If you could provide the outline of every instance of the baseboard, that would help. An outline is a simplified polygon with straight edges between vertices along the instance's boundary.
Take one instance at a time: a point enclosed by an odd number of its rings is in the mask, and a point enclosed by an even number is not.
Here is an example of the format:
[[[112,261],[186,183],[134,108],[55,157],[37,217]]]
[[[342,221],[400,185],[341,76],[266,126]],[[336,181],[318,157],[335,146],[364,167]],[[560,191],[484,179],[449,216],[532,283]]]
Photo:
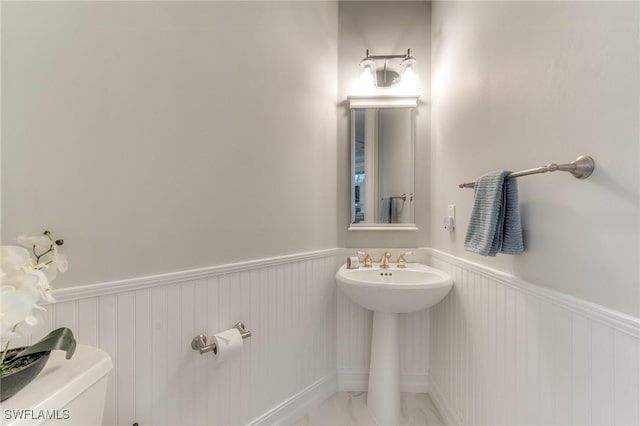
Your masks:
[[[429,393],[429,382],[427,374],[401,374],[401,392],[422,393]]]
[[[356,370],[340,370],[338,373],[338,389],[341,391],[351,391],[355,392],[362,391],[367,391],[369,374],[368,371]],[[401,374],[400,381],[401,392],[414,392],[427,393],[429,390],[428,374]]]
[[[338,383],[336,374],[334,373],[319,380],[252,421],[247,425],[286,425],[294,422],[319,406],[338,390]]]
[[[458,426],[463,424],[462,419],[454,413],[443,394],[439,388],[437,384],[433,379],[429,378],[430,389],[429,393],[432,401],[433,401],[446,425],[451,426]]]

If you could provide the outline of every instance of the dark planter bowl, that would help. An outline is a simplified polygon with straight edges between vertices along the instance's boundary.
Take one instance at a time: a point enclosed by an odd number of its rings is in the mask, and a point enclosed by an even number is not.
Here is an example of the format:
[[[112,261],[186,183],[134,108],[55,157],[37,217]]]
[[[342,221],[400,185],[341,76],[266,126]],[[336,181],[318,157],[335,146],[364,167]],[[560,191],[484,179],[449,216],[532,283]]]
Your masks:
[[[32,355],[36,359],[29,364],[14,372],[0,378],[0,401],[3,401],[13,396],[31,382],[39,374],[46,364],[49,358],[50,352],[44,352]],[[25,349],[26,347],[21,348],[15,348],[21,350]],[[11,357],[9,360],[5,360],[5,363],[11,360]]]

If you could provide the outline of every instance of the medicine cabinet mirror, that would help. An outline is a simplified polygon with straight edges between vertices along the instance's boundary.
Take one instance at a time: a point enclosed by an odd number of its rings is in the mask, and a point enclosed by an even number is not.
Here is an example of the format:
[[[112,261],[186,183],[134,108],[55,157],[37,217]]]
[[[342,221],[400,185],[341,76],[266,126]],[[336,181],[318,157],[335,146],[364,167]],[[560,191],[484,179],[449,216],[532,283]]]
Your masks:
[[[351,116],[351,219],[349,230],[416,230],[414,215],[414,161],[415,115],[418,96],[404,97],[397,96],[377,97],[349,97]]]

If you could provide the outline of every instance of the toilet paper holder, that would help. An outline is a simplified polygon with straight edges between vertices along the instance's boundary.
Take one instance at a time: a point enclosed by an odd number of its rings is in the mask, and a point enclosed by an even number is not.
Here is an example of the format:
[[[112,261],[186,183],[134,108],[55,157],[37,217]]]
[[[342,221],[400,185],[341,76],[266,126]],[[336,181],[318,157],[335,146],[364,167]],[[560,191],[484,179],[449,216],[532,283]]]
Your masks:
[[[214,342],[208,345],[207,344],[207,337],[203,335],[199,335],[194,337],[191,343],[192,350],[198,350],[202,354],[213,351],[214,355],[218,354],[217,353],[217,348]],[[244,339],[251,337],[252,333],[251,331],[246,329],[245,325],[241,321],[233,326],[233,328],[237,328],[243,340]]]

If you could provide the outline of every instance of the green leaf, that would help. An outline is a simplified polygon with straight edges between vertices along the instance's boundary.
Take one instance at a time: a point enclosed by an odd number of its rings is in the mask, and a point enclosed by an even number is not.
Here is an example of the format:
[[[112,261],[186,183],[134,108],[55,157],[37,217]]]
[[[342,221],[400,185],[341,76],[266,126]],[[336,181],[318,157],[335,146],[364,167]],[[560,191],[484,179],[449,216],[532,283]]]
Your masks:
[[[24,356],[42,352],[46,352],[54,350],[62,350],[66,351],[66,359],[71,359],[76,349],[76,341],[71,330],[65,327],[53,330],[53,331],[36,343],[32,345],[15,356],[13,360]]]

